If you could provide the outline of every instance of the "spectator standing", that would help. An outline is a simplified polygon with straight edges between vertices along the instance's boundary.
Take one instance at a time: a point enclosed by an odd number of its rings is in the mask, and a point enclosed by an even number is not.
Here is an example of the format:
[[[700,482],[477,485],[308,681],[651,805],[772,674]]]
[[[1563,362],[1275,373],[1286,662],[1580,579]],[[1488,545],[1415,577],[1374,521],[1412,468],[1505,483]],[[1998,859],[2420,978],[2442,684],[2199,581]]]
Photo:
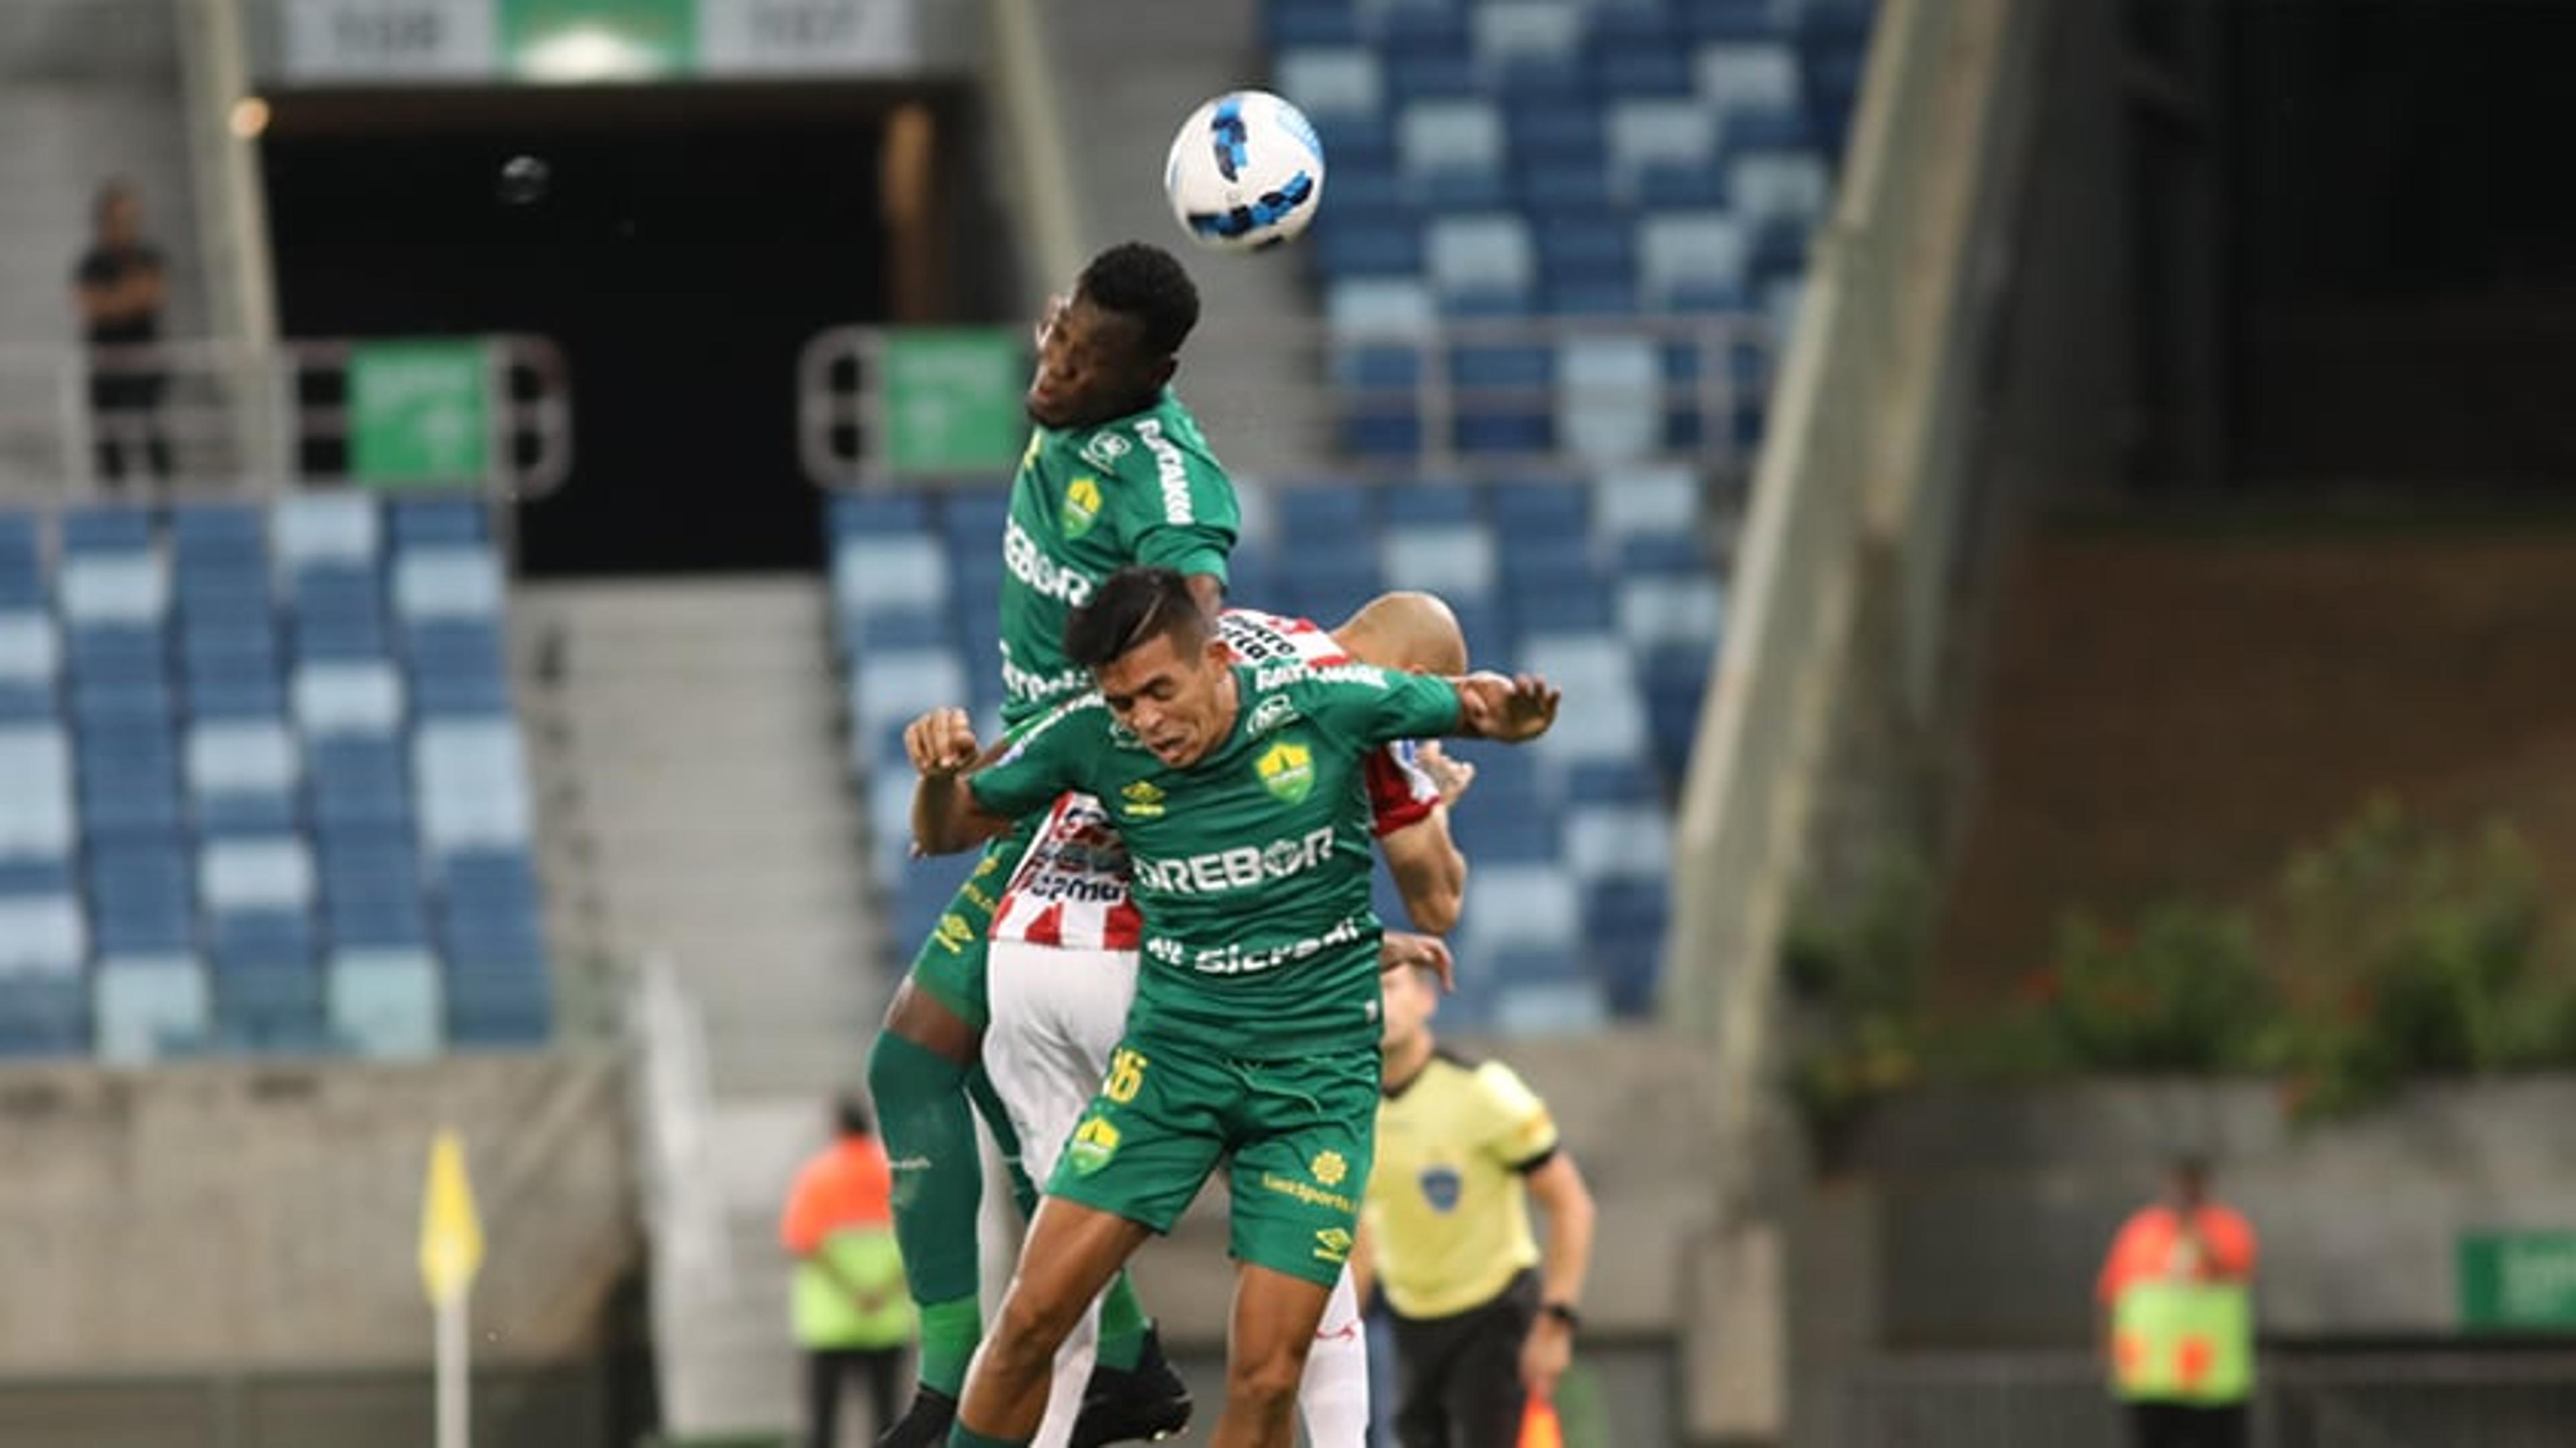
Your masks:
[[[2195,1157],[2173,1163],[2162,1198],[2131,1215],[2113,1241],[2099,1278],[2101,1340],[2114,1391],[2126,1406],[2134,1448],[2243,1448],[2249,1441],[2249,1406],[2254,1386],[2252,1285],[2257,1251],[2255,1234],[2243,1217],[2210,1198],[2208,1166]]]
[[[74,294],[90,353],[89,393],[99,475],[113,485],[123,480],[130,454],[137,450],[156,484],[166,484],[172,467],[158,414],[167,378],[150,350],[160,339],[167,280],[161,252],[143,238],[140,194],[128,183],[111,180],[99,189],[94,202],[94,239],[75,269]]]
[[[814,1448],[834,1448],[841,1397],[849,1377],[864,1380],[871,1398],[873,1432],[894,1423],[904,1354],[916,1325],[892,1226],[890,1165],[865,1104],[852,1095],[837,1103],[836,1140],[805,1163],[797,1175],[781,1223],[782,1244],[797,1258],[793,1289],[794,1330],[807,1364],[807,1442]]]

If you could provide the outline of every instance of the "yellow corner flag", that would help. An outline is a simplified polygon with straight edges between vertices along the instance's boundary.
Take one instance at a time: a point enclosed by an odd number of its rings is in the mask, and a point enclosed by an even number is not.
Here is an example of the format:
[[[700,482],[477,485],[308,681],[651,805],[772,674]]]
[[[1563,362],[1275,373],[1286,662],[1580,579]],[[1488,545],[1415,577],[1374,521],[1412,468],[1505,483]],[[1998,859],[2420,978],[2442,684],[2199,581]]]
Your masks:
[[[484,1239],[468,1176],[461,1140],[452,1129],[441,1129],[433,1141],[423,1199],[419,1259],[424,1287],[433,1306],[461,1299],[472,1284],[483,1257]]]

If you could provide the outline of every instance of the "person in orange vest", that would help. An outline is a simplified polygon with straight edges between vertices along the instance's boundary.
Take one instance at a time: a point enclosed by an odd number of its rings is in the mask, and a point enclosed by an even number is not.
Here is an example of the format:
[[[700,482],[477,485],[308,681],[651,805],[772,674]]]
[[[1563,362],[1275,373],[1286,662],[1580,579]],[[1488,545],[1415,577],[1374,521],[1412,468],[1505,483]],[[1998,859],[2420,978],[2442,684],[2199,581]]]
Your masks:
[[[892,1225],[890,1164],[865,1103],[852,1094],[836,1103],[836,1140],[802,1165],[791,1189],[780,1227],[783,1246],[796,1258],[792,1297],[794,1333],[806,1360],[808,1442],[814,1448],[836,1445],[840,1400],[848,1378],[862,1379],[871,1399],[873,1431],[882,1431],[895,1421],[901,1367],[916,1325]]]
[[[2164,1197],[2134,1213],[2117,1233],[2098,1278],[2101,1341],[2115,1394],[2126,1404],[2134,1448],[2243,1448],[2249,1441],[2249,1405],[2254,1389],[2252,1284],[2257,1252],[2255,1233],[2243,1217],[2210,1198],[2208,1165],[2198,1158],[2182,1158],[2169,1169]]]

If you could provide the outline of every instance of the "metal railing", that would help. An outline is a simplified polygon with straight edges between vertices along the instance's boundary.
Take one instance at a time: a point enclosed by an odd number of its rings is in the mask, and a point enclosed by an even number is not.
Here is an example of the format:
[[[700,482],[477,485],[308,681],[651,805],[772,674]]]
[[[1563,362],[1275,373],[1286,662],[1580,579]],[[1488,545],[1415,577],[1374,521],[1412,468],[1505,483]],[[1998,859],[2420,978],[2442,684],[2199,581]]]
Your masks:
[[[1517,478],[1539,473],[1585,473],[1632,465],[1687,465],[1724,477],[1749,472],[1779,347],[1771,324],[1760,316],[1480,318],[1358,328],[1299,318],[1211,319],[1192,336],[1191,351],[1254,346],[1298,351],[1303,387],[1234,388],[1183,378],[1180,391],[1203,422],[1220,457],[1248,435],[1301,437],[1319,476],[1386,478]],[[798,371],[800,457],[811,481],[828,488],[992,483],[1009,465],[952,472],[902,470],[893,461],[895,427],[885,382],[891,329],[847,325],[821,332],[805,346]],[[1553,381],[1476,381],[1498,359],[1520,371],[1554,371]],[[1586,378],[1577,355],[1600,359],[1617,352],[1627,375]],[[1014,415],[1011,435],[992,450],[996,458],[1014,458],[1026,428]],[[1378,446],[1351,446],[1362,432],[1378,433]]]
[[[129,348],[0,348],[0,493],[76,499],[99,491],[101,442],[119,444],[133,473],[155,437],[167,450],[174,493],[267,493],[308,485],[356,481],[349,393],[351,364],[367,343],[346,339],[309,339],[258,347],[211,340],[176,340]],[[507,335],[482,338],[486,359],[481,476],[419,480],[448,486],[477,485],[504,495],[538,496],[559,486],[571,470],[572,442],[568,370],[558,347],[541,337]]]
[[[2276,1351],[2261,1357],[2253,1412],[2254,1448],[2558,1448],[2576,1441],[2576,1350],[2346,1353]],[[1834,1419],[1821,1441],[1835,1448],[2117,1448],[2124,1443],[2119,1413],[2092,1358],[2082,1353],[1944,1354],[1889,1358],[1852,1373],[1833,1396]]]

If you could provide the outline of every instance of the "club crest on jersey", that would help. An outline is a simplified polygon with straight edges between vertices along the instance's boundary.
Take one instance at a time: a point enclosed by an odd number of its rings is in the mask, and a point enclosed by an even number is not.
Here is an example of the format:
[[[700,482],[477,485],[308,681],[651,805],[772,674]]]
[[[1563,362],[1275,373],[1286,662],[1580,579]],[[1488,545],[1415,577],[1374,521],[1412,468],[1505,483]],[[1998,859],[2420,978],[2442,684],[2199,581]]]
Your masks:
[[[1247,725],[1247,734],[1256,737],[1268,734],[1302,717],[1295,703],[1286,697],[1274,695],[1263,700],[1253,713]]]
[[[1447,1167],[1431,1167],[1419,1172],[1418,1183],[1426,1202],[1434,1211],[1445,1215],[1455,1210],[1461,1198],[1463,1183],[1461,1175],[1457,1170]]]
[[[1318,1153],[1310,1164],[1310,1173],[1319,1184],[1328,1187],[1337,1186],[1346,1178],[1348,1169],[1347,1162],[1341,1153],[1328,1149]]]
[[[1120,1132],[1109,1122],[1097,1115],[1086,1118],[1076,1129],[1067,1150],[1067,1163],[1077,1174],[1088,1175],[1096,1172],[1108,1163],[1120,1144]]]
[[[1162,817],[1166,812],[1163,791],[1149,781],[1138,780],[1124,787],[1120,793],[1123,810],[1130,818],[1151,819]]]
[[[1113,432],[1101,432],[1089,439],[1079,450],[1080,456],[1100,468],[1114,470],[1119,460],[1131,450],[1131,444],[1123,437]]]
[[[1280,740],[1255,761],[1256,772],[1265,788],[1276,799],[1291,805],[1303,802],[1312,791],[1315,779],[1311,753],[1305,746],[1289,740]]]
[[[1072,480],[1060,510],[1059,527],[1068,540],[1081,538],[1097,524],[1103,501],[1100,486],[1096,479],[1085,476]]]

